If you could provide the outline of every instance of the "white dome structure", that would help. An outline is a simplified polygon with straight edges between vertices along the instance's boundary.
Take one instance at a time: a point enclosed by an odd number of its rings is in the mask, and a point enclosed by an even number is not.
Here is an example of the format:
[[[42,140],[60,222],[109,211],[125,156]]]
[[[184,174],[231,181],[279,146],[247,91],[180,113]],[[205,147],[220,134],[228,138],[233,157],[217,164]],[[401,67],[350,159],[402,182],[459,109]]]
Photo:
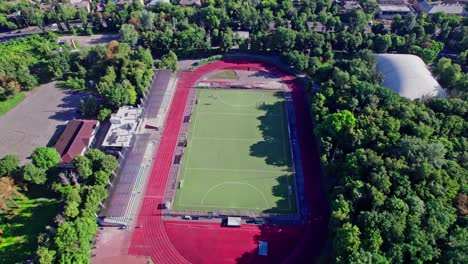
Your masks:
[[[384,79],[382,85],[390,89],[401,96],[411,99],[421,98],[424,96],[436,97],[434,96],[445,97],[446,93],[427,68],[426,64],[418,56],[406,54],[377,54],[377,69],[383,73]]]

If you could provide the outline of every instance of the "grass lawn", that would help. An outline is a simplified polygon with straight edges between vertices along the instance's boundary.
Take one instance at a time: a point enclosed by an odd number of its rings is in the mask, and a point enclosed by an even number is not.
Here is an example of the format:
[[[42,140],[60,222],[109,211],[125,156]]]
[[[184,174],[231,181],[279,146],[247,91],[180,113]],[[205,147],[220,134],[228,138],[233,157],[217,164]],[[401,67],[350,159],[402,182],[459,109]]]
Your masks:
[[[234,70],[221,70],[223,71],[218,71],[208,76],[208,80],[229,80],[236,80],[239,78]]]
[[[175,210],[236,212],[275,213],[291,214],[295,212],[294,183],[285,109],[284,96],[282,92],[274,91],[211,89],[197,89],[197,104],[192,115],[188,138],[188,145],[184,153],[178,181],[183,180],[183,188],[177,189],[173,206]]]
[[[4,101],[0,101],[0,116],[3,115],[20,103],[24,100],[26,96],[25,97],[24,93],[20,92],[21,93],[18,93],[14,96]]]
[[[37,248],[37,237],[39,233],[45,232],[45,226],[51,224],[58,211],[58,201],[44,198],[33,197],[36,195],[31,195],[25,194],[25,200],[15,199],[21,208],[17,208],[12,205],[10,207],[19,214],[15,216],[2,213],[0,220],[0,226],[4,233],[0,236],[3,241],[0,245],[0,263],[18,263],[28,258]]]

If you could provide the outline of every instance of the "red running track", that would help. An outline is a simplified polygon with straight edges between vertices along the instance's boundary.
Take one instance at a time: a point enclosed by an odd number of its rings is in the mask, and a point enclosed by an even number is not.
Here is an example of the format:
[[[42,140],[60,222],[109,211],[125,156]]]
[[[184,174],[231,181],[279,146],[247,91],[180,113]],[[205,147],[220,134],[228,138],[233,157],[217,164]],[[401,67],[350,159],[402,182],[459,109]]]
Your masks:
[[[183,72],[180,76],[172,104],[170,108],[158,151],[137,224],[144,227],[134,231],[130,248],[129,254],[151,256],[156,263],[260,263],[255,250],[257,241],[266,238],[270,241],[277,241],[272,244],[274,250],[273,259],[269,258],[268,263],[279,263],[284,260],[289,263],[311,263],[319,256],[323,249],[326,242],[328,205],[324,191],[316,142],[313,135],[312,121],[310,116],[307,95],[299,81],[295,77],[268,63],[245,59],[226,59],[201,66],[192,72]],[[251,227],[247,226],[240,229],[225,230],[213,228],[213,224],[191,223],[186,223],[179,225],[169,222],[164,223],[158,210],[158,205],[162,203],[166,184],[174,153],[189,91],[198,79],[213,71],[223,69],[263,71],[272,73],[282,79],[292,92],[294,104],[301,155],[305,180],[305,188],[309,210],[309,221],[302,233],[302,239],[297,238],[297,228],[291,227],[281,227],[281,232],[270,232],[275,227]],[[282,239],[288,243],[281,244]]]

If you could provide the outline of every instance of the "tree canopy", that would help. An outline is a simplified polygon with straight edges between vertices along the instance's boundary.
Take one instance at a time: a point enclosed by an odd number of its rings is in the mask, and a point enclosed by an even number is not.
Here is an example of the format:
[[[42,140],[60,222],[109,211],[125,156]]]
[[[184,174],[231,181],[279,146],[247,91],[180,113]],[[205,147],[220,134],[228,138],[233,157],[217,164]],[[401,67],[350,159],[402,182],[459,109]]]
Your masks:
[[[60,156],[57,152],[55,148],[47,147],[40,147],[36,149],[35,149],[32,154],[31,156],[33,164],[37,167],[46,170],[50,169],[56,166],[61,160]]]

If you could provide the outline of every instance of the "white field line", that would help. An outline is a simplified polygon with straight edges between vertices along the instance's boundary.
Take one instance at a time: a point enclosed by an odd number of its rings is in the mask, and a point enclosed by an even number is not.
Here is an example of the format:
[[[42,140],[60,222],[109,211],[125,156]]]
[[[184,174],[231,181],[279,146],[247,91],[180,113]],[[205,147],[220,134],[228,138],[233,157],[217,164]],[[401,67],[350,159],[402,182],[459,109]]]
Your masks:
[[[252,188],[260,194],[264,200],[267,207],[268,209],[270,206],[263,192],[256,187],[248,183],[236,182],[222,182],[224,183],[220,183],[214,186],[207,191],[202,198],[200,204],[200,206],[203,206],[204,201],[209,193],[218,187],[223,185],[226,184],[235,184],[246,185]]]
[[[283,144],[283,156],[285,160],[285,162],[287,162],[286,143],[286,139],[284,133],[284,123],[283,110],[287,111],[288,110],[284,109],[285,105],[283,102],[282,107],[280,112],[281,114],[281,132]],[[288,190],[287,196],[288,204],[289,209],[291,209],[291,201],[289,192],[289,188],[290,184],[289,181],[289,177],[286,177],[288,188],[287,186]]]

